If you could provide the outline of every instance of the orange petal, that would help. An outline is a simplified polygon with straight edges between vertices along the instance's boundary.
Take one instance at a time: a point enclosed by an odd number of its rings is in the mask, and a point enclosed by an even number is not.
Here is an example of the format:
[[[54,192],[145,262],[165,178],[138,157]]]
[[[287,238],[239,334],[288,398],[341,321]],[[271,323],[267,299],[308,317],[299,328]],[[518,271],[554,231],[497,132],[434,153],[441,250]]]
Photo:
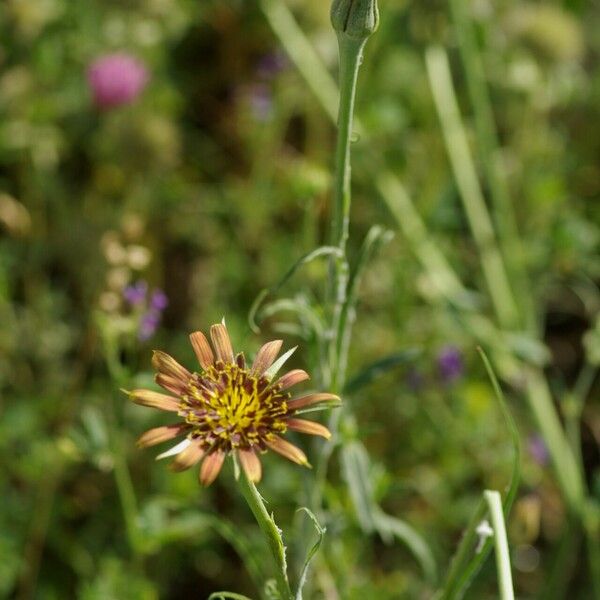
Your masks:
[[[296,369],[290,371],[277,380],[274,385],[280,386],[280,389],[283,390],[287,389],[299,383],[310,379],[308,373],[301,369]]]
[[[272,440],[265,443],[271,449],[292,461],[301,465],[310,466],[306,456],[302,450],[278,436],[274,436]]]
[[[147,431],[137,440],[138,447],[143,448],[153,446],[176,437],[189,428],[184,424],[172,424],[174,425],[163,426],[154,428]]]
[[[186,368],[181,365],[172,357],[164,352],[153,350],[152,364],[156,370],[169,376],[184,381],[188,381],[191,376],[191,374]]]
[[[262,473],[262,469],[260,460],[254,451],[250,449],[238,450],[238,459],[248,478],[248,479],[254,483],[260,481]]]
[[[284,340],[274,340],[263,345],[259,350],[256,356],[251,369],[252,374],[260,376],[270,367],[276,358],[280,350]]]
[[[337,395],[329,393],[314,393],[313,394],[309,394],[291,400],[287,403],[289,411],[294,411],[321,403],[330,403],[336,401],[340,401],[340,399]]]
[[[178,454],[170,466],[173,471],[178,472],[188,469],[200,461],[204,454],[204,450],[202,450],[200,441],[195,441],[184,450]]]
[[[206,370],[214,363],[214,356],[209,343],[205,335],[201,331],[197,331],[189,335],[192,345],[199,362],[203,369]]]
[[[210,334],[216,353],[218,361],[219,359],[226,363],[233,363],[234,355],[230,338],[226,326],[223,324],[216,324],[211,326]]]
[[[177,412],[180,407],[180,401],[176,398],[149,390],[139,389],[129,392],[129,398],[134,402],[141,405],[159,409],[161,410]]]
[[[331,439],[331,433],[326,427],[319,423],[312,421],[303,419],[291,418],[286,420],[287,428],[303,433],[321,436],[327,439]]]
[[[184,383],[181,379],[179,379],[166,375],[163,373],[158,373],[155,377],[156,383],[168,391],[175,394],[180,395],[186,390],[187,386],[187,382]]]
[[[209,486],[217,477],[222,467],[225,457],[225,452],[218,450],[209,454],[203,461],[200,471],[200,483],[205,486]]]

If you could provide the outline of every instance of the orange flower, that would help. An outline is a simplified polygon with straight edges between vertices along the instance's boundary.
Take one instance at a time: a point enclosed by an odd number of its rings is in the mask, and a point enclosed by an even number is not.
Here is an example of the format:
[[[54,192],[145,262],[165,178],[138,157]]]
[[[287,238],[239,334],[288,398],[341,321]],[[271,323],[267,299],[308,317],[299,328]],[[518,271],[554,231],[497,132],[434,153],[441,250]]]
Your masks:
[[[176,456],[171,466],[174,471],[182,471],[202,461],[199,481],[204,485],[210,485],[218,475],[227,455],[233,453],[251,481],[260,481],[262,471],[259,455],[270,449],[299,464],[309,466],[304,452],[281,437],[288,429],[329,438],[331,434],[324,425],[297,417],[302,413],[339,405],[341,399],[330,393],[316,393],[292,398],[289,388],[310,378],[305,371],[296,368],[274,381],[274,375],[291,352],[276,360],[282,345],[282,340],[269,342],[260,348],[251,367],[247,367],[243,353],[235,354],[225,324],[215,324],[210,328],[211,346],[202,332],[191,333],[190,339],[201,367],[201,373],[189,371],[166,353],[155,351],[152,362],[157,371],[156,382],[171,394],[168,395],[144,389],[128,392],[130,399],[139,404],[176,413],[182,418],[181,422],[152,429],[143,434],[138,441],[139,447],[148,447],[184,435],[184,440],[156,458]]]

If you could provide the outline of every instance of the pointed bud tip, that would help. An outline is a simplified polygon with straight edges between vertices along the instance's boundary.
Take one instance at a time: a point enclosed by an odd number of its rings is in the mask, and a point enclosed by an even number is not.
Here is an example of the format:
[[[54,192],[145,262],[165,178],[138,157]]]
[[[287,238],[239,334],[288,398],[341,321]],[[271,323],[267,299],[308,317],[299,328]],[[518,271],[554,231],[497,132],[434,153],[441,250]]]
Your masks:
[[[331,11],[331,22],[334,29],[338,34],[343,34],[351,39],[360,40],[365,40],[378,29],[379,21],[379,13],[377,4],[377,0],[333,0]]]

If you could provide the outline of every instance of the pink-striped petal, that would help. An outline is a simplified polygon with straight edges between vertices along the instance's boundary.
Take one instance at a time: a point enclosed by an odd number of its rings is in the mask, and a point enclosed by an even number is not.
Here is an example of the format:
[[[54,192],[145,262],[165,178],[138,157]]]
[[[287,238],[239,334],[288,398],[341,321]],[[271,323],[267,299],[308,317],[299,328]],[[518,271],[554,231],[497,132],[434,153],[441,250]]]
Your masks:
[[[192,375],[186,368],[181,365],[172,357],[164,352],[155,350],[153,352],[152,363],[155,369],[161,373],[163,373],[168,376],[184,381],[188,381]]]
[[[186,431],[190,427],[185,424],[173,424],[154,428],[147,431],[144,434],[138,438],[137,443],[138,447],[143,448],[150,447],[174,438]]]
[[[260,481],[262,473],[262,468],[260,460],[254,451],[250,449],[245,449],[243,450],[238,450],[238,458],[241,465],[245,472],[248,479],[254,483]]]
[[[278,436],[274,436],[272,440],[266,442],[266,445],[271,449],[292,461],[301,465],[310,466],[306,456],[302,450]]]
[[[319,423],[313,421],[295,418],[286,419],[286,423],[289,429],[308,434],[321,436],[327,439],[331,439],[331,432],[326,427]]]
[[[201,331],[197,331],[189,335],[189,337],[195,353],[200,364],[205,371],[214,363],[214,355],[206,336]]]
[[[265,344],[259,349],[252,366],[251,372],[253,375],[260,376],[272,365],[278,354],[284,341],[282,340],[275,340]]]
[[[166,375],[163,373],[159,373],[155,375],[155,382],[162,387],[168,391],[177,395],[182,395],[186,391],[187,387],[187,382],[184,383],[182,380]]]
[[[201,441],[193,441],[190,445],[178,454],[170,466],[171,471],[179,472],[185,470],[193,466],[199,462],[205,454],[201,447]]]
[[[128,392],[130,400],[138,404],[149,407],[167,411],[177,412],[180,407],[180,403],[178,399],[170,396],[149,390],[142,389],[139,389]]]
[[[275,382],[274,386],[279,386],[280,390],[285,390],[299,383],[311,379],[307,372],[301,369],[294,369],[285,374]]]
[[[226,454],[222,451],[218,450],[209,454],[204,460],[201,467],[199,476],[200,482],[203,486],[209,486],[216,478],[221,470]]]
[[[289,413],[310,406],[315,406],[322,403],[329,405],[337,406],[341,401],[337,395],[329,393],[315,393],[309,394],[290,400],[287,404]]]
[[[211,325],[210,336],[218,359],[226,363],[233,363],[234,359],[234,354],[230,338],[226,327],[223,323]]]

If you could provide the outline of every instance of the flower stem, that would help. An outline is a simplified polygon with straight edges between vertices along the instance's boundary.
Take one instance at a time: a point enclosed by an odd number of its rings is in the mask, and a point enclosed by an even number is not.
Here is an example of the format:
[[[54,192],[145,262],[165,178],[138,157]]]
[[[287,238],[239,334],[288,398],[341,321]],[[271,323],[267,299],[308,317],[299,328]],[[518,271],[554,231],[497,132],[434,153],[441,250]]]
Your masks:
[[[483,493],[488,506],[494,532],[494,539],[500,596],[501,600],[514,600],[514,595],[507,537],[501,498],[499,492],[495,491],[487,490]]]
[[[330,349],[330,360],[332,375],[331,390],[337,392],[344,386],[340,378],[338,347],[338,339],[341,334],[340,325],[343,308],[346,302],[349,273],[349,267],[346,255],[346,247],[349,230],[351,195],[350,147],[352,134],[353,118],[358,72],[362,59],[362,53],[366,39],[355,40],[340,33],[338,39],[340,62],[340,91],[337,140],[335,154],[335,167],[334,190],[331,236],[331,245],[340,248],[340,257],[335,257],[331,273],[330,286],[333,307],[332,324],[332,337]]]
[[[242,493],[260,528],[266,539],[274,561],[277,581],[279,590],[283,600],[293,600],[293,595],[290,586],[287,574],[287,566],[285,552],[285,548],[281,534],[281,531],[276,524],[272,516],[268,512],[264,502],[255,485],[246,476],[244,469],[240,468],[238,482]]]

